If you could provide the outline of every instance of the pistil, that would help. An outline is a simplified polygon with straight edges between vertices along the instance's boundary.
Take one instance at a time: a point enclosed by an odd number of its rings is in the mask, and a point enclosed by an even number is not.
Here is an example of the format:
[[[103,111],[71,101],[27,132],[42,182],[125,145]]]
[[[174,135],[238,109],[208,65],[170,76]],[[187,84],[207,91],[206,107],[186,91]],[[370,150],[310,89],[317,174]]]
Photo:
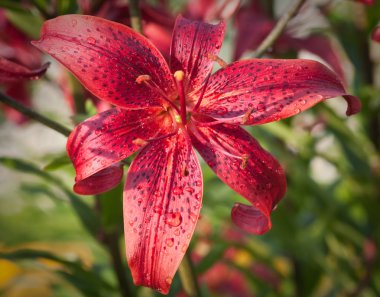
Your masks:
[[[180,71],[176,71],[173,76],[174,76],[177,86],[179,98],[180,100],[180,114],[181,120],[183,124],[186,124],[187,121],[186,116],[186,100],[184,90],[184,83],[183,85],[184,75],[185,75],[183,71],[179,70]]]

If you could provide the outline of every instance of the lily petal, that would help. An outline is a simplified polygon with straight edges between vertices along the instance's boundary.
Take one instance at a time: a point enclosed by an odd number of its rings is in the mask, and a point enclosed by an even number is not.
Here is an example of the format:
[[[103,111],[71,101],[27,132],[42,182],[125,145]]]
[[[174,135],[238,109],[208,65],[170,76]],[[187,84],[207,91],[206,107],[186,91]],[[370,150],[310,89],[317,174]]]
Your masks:
[[[126,244],[126,253],[135,284],[147,286],[157,290],[164,294],[168,293],[172,279],[187,249],[199,216],[203,189],[201,168],[186,132],[179,130],[178,135],[152,142],[141,151],[132,163],[127,176],[124,193],[124,225]]]
[[[39,68],[31,70],[19,64],[13,62],[2,57],[0,57],[0,83],[13,82],[23,80],[37,79],[45,73],[50,63],[46,63]]]
[[[129,156],[147,143],[150,138],[159,137],[166,133],[170,133],[171,127],[171,118],[160,116],[161,108],[154,108],[135,110],[128,110],[113,108],[90,118],[78,125],[69,136],[67,144],[67,151],[69,156],[73,163],[76,170],[76,184],[73,189],[78,193],[95,194],[98,188],[106,188],[106,185],[97,185],[92,193],[87,185],[94,184],[92,180],[96,179],[98,183],[103,182],[110,185],[108,189],[110,189],[113,183],[108,179],[103,180],[93,175]],[[99,174],[109,174],[113,171],[107,171]],[[116,177],[121,174],[116,172]]]
[[[138,108],[163,105],[159,88],[166,93],[169,98],[174,91],[174,84],[167,64],[159,51],[150,41],[126,26],[97,17],[78,15],[65,15],[45,22],[41,34],[41,40],[32,43],[38,48],[54,57],[69,69],[81,82],[88,90],[98,97],[117,106],[129,108]],[[149,87],[144,83],[139,83],[135,80],[142,75],[149,75],[151,84],[158,87]]]
[[[343,96],[348,102],[347,115],[351,115],[360,111],[360,100],[356,97],[347,95],[342,84],[335,73],[317,61],[297,59],[292,60],[270,59],[254,59],[232,63],[228,67],[221,69],[211,76],[200,108],[198,113],[229,123],[252,125],[267,123],[289,117],[307,109],[320,102],[333,97]]]
[[[238,193],[251,202],[252,206],[240,204],[236,204],[231,213],[233,222],[246,231],[257,234],[263,234],[271,228],[270,213],[274,207],[284,195],[286,190],[286,180],[283,170],[279,164],[269,153],[262,149],[258,142],[249,135],[246,131],[239,127],[230,125],[216,125],[209,127],[197,127],[192,124],[190,132],[192,143],[206,162],[214,171],[220,179]]]
[[[185,82],[187,85],[187,93],[197,88],[201,85],[212,70],[214,61],[213,61],[212,57],[218,55],[223,41],[225,29],[225,22],[223,21],[216,25],[209,24],[197,21],[191,21],[181,16],[178,16],[176,21],[172,39],[170,67],[173,73],[178,70],[181,70],[185,72]]]
[[[84,195],[95,195],[100,194],[109,190],[116,186],[120,183],[123,176],[123,168],[121,164],[115,164],[101,170],[85,179],[79,180],[74,185],[73,189],[77,194]]]

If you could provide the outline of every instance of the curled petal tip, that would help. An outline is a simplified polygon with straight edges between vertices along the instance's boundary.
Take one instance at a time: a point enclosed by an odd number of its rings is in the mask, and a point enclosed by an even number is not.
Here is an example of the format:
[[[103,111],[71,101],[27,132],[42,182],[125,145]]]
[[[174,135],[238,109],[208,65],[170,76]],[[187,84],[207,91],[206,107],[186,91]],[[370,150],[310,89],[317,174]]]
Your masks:
[[[253,206],[246,205],[238,203],[236,203],[231,211],[231,216],[232,220],[237,226],[246,231],[254,234],[261,235],[265,233],[271,229],[271,221],[269,215],[264,213],[258,209]]]
[[[81,195],[95,195],[100,194],[112,189],[120,183],[123,176],[123,169],[122,165],[115,165],[106,168],[82,180],[76,182],[73,188],[74,192]]]
[[[346,101],[348,106],[347,105],[346,115],[349,116],[353,115],[361,111],[361,102],[359,98],[355,96],[349,95],[343,95],[343,97]]]

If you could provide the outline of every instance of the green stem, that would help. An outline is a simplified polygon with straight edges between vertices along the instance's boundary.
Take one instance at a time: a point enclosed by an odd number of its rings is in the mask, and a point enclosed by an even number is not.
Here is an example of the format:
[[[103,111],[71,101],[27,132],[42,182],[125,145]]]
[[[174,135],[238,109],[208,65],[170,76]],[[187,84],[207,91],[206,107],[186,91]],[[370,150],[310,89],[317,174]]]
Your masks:
[[[71,130],[52,120],[30,109],[19,103],[14,99],[0,92],[0,101],[18,111],[28,117],[39,122],[44,125],[64,135],[65,136],[69,136],[71,132]]]
[[[254,53],[252,58],[258,58],[262,56],[274,43],[277,40],[284,30],[287,24],[291,19],[294,15],[296,15],[299,10],[303,4],[306,0],[295,0],[292,6],[290,6],[289,10],[284,13],[270,33],[262,42],[258,47]]]
[[[141,34],[142,34],[142,27],[141,14],[139,6],[139,0],[130,0],[129,3],[129,7],[130,17],[131,27],[136,31]]]
[[[179,267],[179,274],[182,284],[184,290],[187,297],[200,297],[201,295],[197,280],[192,261],[191,260],[189,252],[187,252],[184,257]]]

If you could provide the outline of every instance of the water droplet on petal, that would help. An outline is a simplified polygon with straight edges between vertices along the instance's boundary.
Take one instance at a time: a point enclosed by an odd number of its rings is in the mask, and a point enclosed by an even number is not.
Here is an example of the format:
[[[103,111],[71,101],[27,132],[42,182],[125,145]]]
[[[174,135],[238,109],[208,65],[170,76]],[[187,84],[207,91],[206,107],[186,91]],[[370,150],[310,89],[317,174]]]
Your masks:
[[[195,223],[196,223],[198,217],[197,214],[191,212],[189,215],[192,222]]]
[[[173,190],[173,194],[175,195],[179,195],[183,194],[183,192],[182,188],[178,187],[175,187]]]
[[[201,193],[197,193],[195,196],[195,197],[197,200],[201,200],[202,196],[202,194]]]
[[[155,207],[154,205],[153,211],[158,214],[161,215],[163,210],[161,206],[157,205]]]
[[[195,192],[195,189],[191,187],[185,187],[185,189],[184,189],[186,192],[193,193]]]
[[[265,111],[266,108],[265,104],[261,103],[260,102],[257,106],[257,110],[260,111]]]
[[[181,249],[181,250],[184,254],[186,251],[188,246],[187,245],[183,245]]]
[[[166,280],[165,280],[168,285],[171,285],[172,281],[172,278],[171,277],[167,277]]]
[[[133,220],[130,220],[129,223],[130,226],[133,226],[134,222]]]
[[[77,25],[77,20],[73,19],[71,22],[73,28],[74,27]]]
[[[168,247],[172,247],[174,244],[174,238],[167,238],[165,242]]]
[[[88,37],[87,40],[88,43],[94,45],[96,42],[95,38],[91,37]]]
[[[202,181],[200,180],[199,180],[195,182],[196,186],[201,186],[202,185]]]
[[[176,213],[170,213],[166,214],[165,221],[167,224],[173,227],[175,227],[179,226],[182,222],[182,217],[180,213],[178,212],[174,212]]]
[[[306,100],[301,100],[299,101],[301,105],[305,105],[306,104]]]
[[[228,110],[226,107],[222,106],[218,106],[215,111],[217,115],[223,115],[227,114]]]
[[[178,227],[174,232],[175,235],[178,236],[180,235],[180,230]]]

